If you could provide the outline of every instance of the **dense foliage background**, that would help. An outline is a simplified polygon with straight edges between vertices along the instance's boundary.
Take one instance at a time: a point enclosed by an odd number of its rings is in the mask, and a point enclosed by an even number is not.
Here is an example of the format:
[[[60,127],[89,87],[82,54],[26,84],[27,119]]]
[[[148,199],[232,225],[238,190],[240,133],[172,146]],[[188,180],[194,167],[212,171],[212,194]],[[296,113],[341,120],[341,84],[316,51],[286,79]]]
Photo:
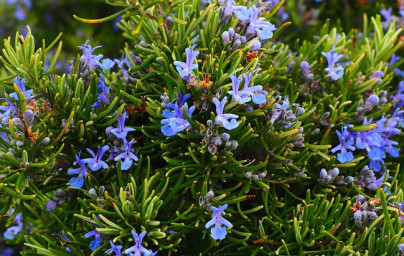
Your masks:
[[[404,4],[400,1],[278,0],[264,1],[201,0],[143,1],[110,0],[106,1],[5,0],[0,3],[0,36],[4,38],[0,72],[0,255],[207,255],[404,255],[404,210],[402,165],[404,86],[403,48]]]

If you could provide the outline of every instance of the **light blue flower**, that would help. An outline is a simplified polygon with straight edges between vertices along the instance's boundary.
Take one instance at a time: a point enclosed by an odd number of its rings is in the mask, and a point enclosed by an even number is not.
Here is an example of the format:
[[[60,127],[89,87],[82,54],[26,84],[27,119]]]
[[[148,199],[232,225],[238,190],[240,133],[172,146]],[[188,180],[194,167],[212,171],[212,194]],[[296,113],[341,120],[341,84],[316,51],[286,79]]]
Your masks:
[[[337,158],[340,163],[344,163],[353,160],[354,157],[352,152],[351,152],[347,150],[355,151],[354,142],[354,137],[349,133],[348,129],[348,125],[344,127],[341,127],[341,133],[337,130],[336,132],[339,139],[340,144],[332,149],[331,150],[332,154],[338,151],[342,151],[341,152],[337,154]]]
[[[263,17],[259,18],[258,17],[259,13],[263,10],[254,6],[249,9],[249,15],[248,22],[249,20],[249,25],[247,29],[247,34],[252,34],[256,33],[258,37],[262,40],[266,40],[271,39],[276,28],[273,24],[267,21]],[[244,15],[247,12],[243,12]]]
[[[100,61],[103,56],[102,54],[98,55],[93,55],[94,50],[95,50],[102,47],[103,46],[98,46],[94,48],[93,49],[91,45],[89,45],[89,43],[91,40],[92,39],[88,39],[84,44],[79,46],[80,49],[83,50],[83,54],[80,59],[83,64],[83,66],[89,68],[90,70],[94,70],[101,64]]]
[[[154,252],[154,253],[142,246],[142,241],[147,232],[145,231],[144,231],[138,235],[133,229],[132,232],[131,230],[134,239],[135,245],[129,248],[124,251],[125,254],[129,254],[131,256],[142,256],[140,255],[148,256],[152,256],[156,255],[158,251]]]
[[[228,94],[232,95],[232,100],[234,101],[238,101],[240,105],[248,102],[251,100],[250,93],[251,92],[245,91],[239,91],[239,88],[241,80],[241,76],[237,77],[235,74],[231,74],[230,77],[232,81],[232,91],[229,91]]]
[[[106,58],[108,59],[104,59],[100,65],[101,68],[106,71],[112,69],[115,64],[115,62],[110,59]]]
[[[111,248],[105,251],[104,254],[112,255],[112,253],[115,253],[115,256],[122,256],[122,247],[121,245],[117,246],[115,246],[115,245],[110,239],[110,242]]]
[[[206,223],[205,228],[207,229],[214,225],[214,226],[211,230],[211,237],[216,240],[218,239],[220,240],[224,239],[227,233],[226,227],[228,227],[232,228],[233,226],[230,222],[222,217],[223,213],[224,215],[224,210],[229,206],[226,204],[222,205],[224,206],[219,206],[219,208],[217,208],[213,206],[211,206],[212,214],[212,219],[208,222]]]
[[[334,46],[333,49],[329,52],[326,53],[322,52],[322,54],[325,58],[326,57],[328,64],[328,68],[325,68],[325,70],[330,76],[333,81],[337,81],[338,80],[343,76],[344,72],[344,68],[340,67],[334,67],[337,63],[343,56],[342,54],[338,54],[334,52]]]
[[[212,100],[216,106],[216,114],[215,123],[223,125],[227,130],[231,130],[237,127],[240,124],[235,119],[239,117],[238,116],[233,114],[223,114],[224,107],[227,101],[227,97],[224,97],[222,101],[220,102],[215,96]],[[232,119],[229,121],[227,120]]]
[[[252,99],[255,104],[262,104],[266,102],[266,95],[268,94],[267,91],[263,90],[262,86],[260,85],[255,86],[252,81],[252,77],[253,73],[248,72],[247,74],[243,74],[244,80],[244,86],[242,92],[245,92],[250,94]]]
[[[384,73],[380,70],[378,70],[374,72],[370,77],[372,79],[378,79],[377,85],[378,83],[378,85],[382,83],[382,79],[384,75]]]
[[[11,240],[15,239],[15,236],[19,234],[22,230],[23,226],[22,218],[22,214],[20,213],[18,213],[13,221],[17,225],[9,227],[4,233],[3,236],[5,238]]]

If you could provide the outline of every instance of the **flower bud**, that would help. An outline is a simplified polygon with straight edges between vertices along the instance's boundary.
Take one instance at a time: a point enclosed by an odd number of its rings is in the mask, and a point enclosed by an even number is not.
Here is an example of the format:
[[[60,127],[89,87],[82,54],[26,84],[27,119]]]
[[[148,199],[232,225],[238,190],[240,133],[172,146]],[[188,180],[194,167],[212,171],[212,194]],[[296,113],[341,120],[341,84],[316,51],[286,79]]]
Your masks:
[[[226,32],[223,32],[221,36],[224,43],[228,43],[232,40],[230,40],[230,36],[228,31],[224,31]]]
[[[261,47],[261,42],[259,40],[255,39],[254,39],[250,41],[247,46],[251,46],[250,51],[258,51]]]
[[[310,66],[308,62],[307,61],[303,61],[300,63],[300,67],[304,75],[306,75],[310,73]]]
[[[50,139],[49,137],[45,137],[40,144],[41,146],[45,146],[49,144],[51,140]]]
[[[330,175],[334,178],[339,175],[339,169],[337,167],[333,168],[330,172]]]
[[[55,209],[58,203],[57,202],[53,200],[49,200],[46,205],[45,207],[46,211],[51,212]]]
[[[223,141],[228,141],[230,139],[230,135],[227,133],[223,133],[222,132],[221,137]]]
[[[214,195],[214,193],[211,189],[210,192],[209,190],[205,196],[205,199],[209,199],[213,197]]]

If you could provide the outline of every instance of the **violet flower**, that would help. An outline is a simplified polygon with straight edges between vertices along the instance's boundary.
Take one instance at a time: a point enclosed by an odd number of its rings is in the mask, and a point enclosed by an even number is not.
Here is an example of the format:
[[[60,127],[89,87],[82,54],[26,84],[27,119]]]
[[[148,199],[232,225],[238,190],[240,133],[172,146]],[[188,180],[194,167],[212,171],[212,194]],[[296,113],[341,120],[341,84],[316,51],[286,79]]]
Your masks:
[[[124,251],[125,254],[129,254],[131,256],[142,256],[140,255],[148,256],[152,256],[156,255],[158,251],[154,252],[154,253],[142,246],[142,241],[147,232],[145,231],[144,231],[138,235],[133,229],[132,232],[131,230],[134,239],[135,245],[129,248]]]
[[[195,107],[188,108],[186,101],[191,95],[190,94],[182,95],[181,91],[179,91],[177,101],[174,103],[167,103],[168,108],[164,110],[162,114],[165,118],[161,120],[161,124],[164,124],[161,128],[162,133],[167,136],[173,136],[182,131],[190,127],[190,123],[187,120],[183,115],[183,107],[187,115],[191,118],[194,111]]]
[[[240,124],[238,122],[237,124],[236,118],[238,118],[238,116],[233,114],[223,114],[224,107],[226,103],[227,99],[225,96],[221,102],[215,97],[212,99],[216,107],[216,115],[215,122],[216,124],[220,124],[228,130],[231,130],[235,128]],[[227,120],[232,119],[229,121]]]
[[[108,166],[103,160],[102,162],[102,156],[103,156],[105,152],[109,150],[109,146],[105,145],[107,146],[100,147],[99,145],[96,155],[91,149],[88,148],[86,149],[88,153],[89,153],[94,157],[90,158],[87,158],[82,160],[82,162],[87,163],[90,168],[93,171],[97,171],[101,169],[101,168],[105,169],[109,167]]]
[[[124,144],[124,147],[125,151],[119,155],[114,158],[115,161],[117,161],[120,159],[124,159],[123,163],[122,161],[121,164],[121,170],[127,170],[132,166],[133,162],[133,160],[136,161],[138,161],[138,157],[131,152],[131,147],[134,141],[134,139],[128,142],[125,137],[123,140]]]
[[[222,205],[224,206],[219,206],[219,208],[217,208],[213,206],[211,206],[212,214],[212,219],[208,222],[206,223],[205,228],[207,229],[214,225],[214,226],[211,230],[211,237],[216,240],[219,239],[221,240],[225,238],[227,232],[226,227],[232,228],[233,226],[230,222],[222,217],[223,213],[224,215],[224,210],[229,206],[226,204]],[[222,225],[227,226],[225,227],[222,226]]]
[[[121,139],[125,139],[128,133],[128,132],[135,131],[135,128],[125,127],[125,122],[127,114],[125,112],[118,117],[118,127],[111,130],[111,133],[115,135],[116,137]]]

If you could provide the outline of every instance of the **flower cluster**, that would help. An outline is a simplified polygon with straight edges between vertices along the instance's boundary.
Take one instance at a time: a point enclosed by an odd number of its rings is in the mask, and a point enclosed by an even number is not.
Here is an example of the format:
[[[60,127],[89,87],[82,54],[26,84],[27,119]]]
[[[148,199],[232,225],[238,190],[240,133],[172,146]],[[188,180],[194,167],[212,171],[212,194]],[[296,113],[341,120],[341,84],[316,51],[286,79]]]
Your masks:
[[[378,216],[377,212],[381,209],[378,205],[381,203],[377,200],[372,199],[368,200],[362,195],[358,195],[355,202],[351,208],[351,212],[353,212],[355,223],[356,224],[358,228],[363,229],[371,224],[373,220],[377,218]]]
[[[354,157],[351,151],[355,151],[355,149],[366,149],[368,157],[370,158],[369,167],[377,172],[381,169],[384,163],[384,159],[386,158],[386,152],[393,157],[399,157],[399,148],[395,148],[399,143],[389,138],[400,133],[400,128],[402,121],[403,123],[402,111],[397,109],[389,118],[383,116],[380,120],[376,121],[376,127],[367,131],[353,132],[349,132],[349,126],[342,127],[341,132],[337,131],[336,130],[340,143],[339,145],[331,150],[332,154],[338,151],[342,151],[336,155],[339,162],[343,163],[351,161]],[[363,122],[363,126],[372,124],[373,120],[365,118]]]

